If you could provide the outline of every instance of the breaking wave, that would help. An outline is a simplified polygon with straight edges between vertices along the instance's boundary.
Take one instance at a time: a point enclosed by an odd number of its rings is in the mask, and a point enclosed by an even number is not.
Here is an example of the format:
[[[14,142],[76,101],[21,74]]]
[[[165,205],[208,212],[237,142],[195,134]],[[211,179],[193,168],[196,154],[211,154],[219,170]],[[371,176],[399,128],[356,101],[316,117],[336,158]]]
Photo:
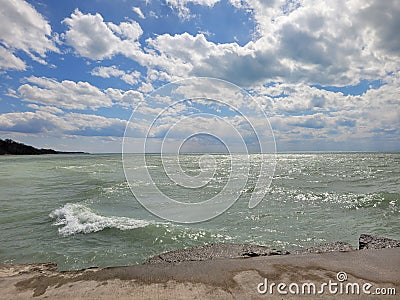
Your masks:
[[[81,233],[86,234],[100,231],[107,228],[116,228],[122,230],[127,230],[149,226],[150,222],[124,217],[119,217],[113,216],[111,217],[99,215],[84,205],[76,203],[67,203],[61,208],[56,209],[49,214],[49,217],[55,219],[54,225],[59,226],[64,225],[58,229],[60,234],[66,236]]]

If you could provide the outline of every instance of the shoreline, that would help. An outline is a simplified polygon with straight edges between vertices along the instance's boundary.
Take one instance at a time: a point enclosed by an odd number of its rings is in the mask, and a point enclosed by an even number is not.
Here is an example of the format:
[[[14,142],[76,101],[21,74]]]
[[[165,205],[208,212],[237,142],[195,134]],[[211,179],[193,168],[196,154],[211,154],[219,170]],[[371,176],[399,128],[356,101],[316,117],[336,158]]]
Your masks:
[[[168,252],[154,257],[141,265],[85,269],[77,271],[58,271],[55,263],[33,264],[0,264],[0,299],[42,299],[46,298],[65,299],[108,299],[117,297],[121,299],[186,299],[190,298],[205,299],[283,299],[295,299],[299,298],[314,299],[363,299],[366,295],[329,294],[327,289],[323,295],[297,295],[265,294],[260,294],[257,290],[257,286],[263,283],[266,277],[269,282],[297,283],[312,282],[317,286],[335,280],[338,272],[345,272],[348,277],[346,282],[359,284],[370,283],[375,288],[395,289],[398,298],[400,291],[400,274],[398,268],[400,264],[400,241],[363,235],[360,238],[360,250],[349,249],[341,251],[326,245],[344,245],[339,242],[311,248],[305,251],[289,255],[280,251],[259,246],[233,244],[229,246],[218,244]],[[385,295],[385,299],[396,299],[396,296]],[[176,261],[169,261],[161,258],[173,257]],[[196,259],[200,252],[205,256]],[[247,255],[237,256],[238,251],[243,254]],[[375,299],[373,295],[369,295],[370,299]],[[194,257],[189,256],[192,252]]]
[[[201,261],[189,261],[173,264],[154,264],[58,272],[55,264],[7,265],[0,265],[0,283],[1,299],[105,299],[117,298],[122,299],[236,299],[281,299],[285,295],[273,294],[259,294],[256,287],[267,278],[271,282],[293,283],[312,282],[317,286],[335,280],[338,272],[345,272],[348,277],[347,282],[363,284],[368,283],[374,287],[395,289],[398,295],[400,287],[399,267],[400,263],[400,247],[346,252],[332,252],[316,254],[254,257],[235,259],[221,259]],[[305,297],[305,299],[365,299],[366,295],[334,295],[327,293],[323,295],[286,295],[284,299],[294,299]],[[385,296],[385,299],[397,299],[398,296]]]

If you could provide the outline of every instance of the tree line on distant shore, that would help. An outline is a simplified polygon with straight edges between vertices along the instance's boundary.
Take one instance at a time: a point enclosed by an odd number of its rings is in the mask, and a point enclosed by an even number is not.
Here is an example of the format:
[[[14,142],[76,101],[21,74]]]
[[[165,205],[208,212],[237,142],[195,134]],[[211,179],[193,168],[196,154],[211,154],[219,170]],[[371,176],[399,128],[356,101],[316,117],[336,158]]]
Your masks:
[[[83,154],[85,152],[66,152],[58,151],[51,149],[40,149],[14,141],[11,139],[0,139],[0,155],[31,155],[54,154],[79,154],[79,153]]]

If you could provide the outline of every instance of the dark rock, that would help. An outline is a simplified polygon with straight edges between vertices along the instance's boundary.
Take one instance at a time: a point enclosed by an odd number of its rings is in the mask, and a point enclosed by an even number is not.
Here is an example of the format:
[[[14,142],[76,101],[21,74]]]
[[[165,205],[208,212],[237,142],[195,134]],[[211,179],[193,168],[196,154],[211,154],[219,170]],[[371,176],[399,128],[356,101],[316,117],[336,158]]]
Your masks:
[[[360,250],[365,249],[374,249],[391,248],[400,247],[400,241],[398,240],[381,237],[378,237],[366,234],[361,234],[359,240],[359,248]]]
[[[144,264],[169,263],[177,263],[185,261],[197,261],[227,258],[244,258],[261,256],[280,255],[284,255],[291,254],[286,250],[281,251],[263,246],[244,244],[230,244],[220,243],[194,247],[186,249],[180,249],[163,253],[148,259]],[[400,241],[391,239],[362,234],[359,243],[360,244],[359,249],[375,249],[400,247]],[[292,251],[292,254],[320,253],[331,252],[341,252],[356,251],[351,244],[343,242],[333,242],[301,250]]]
[[[280,255],[284,255],[289,254],[289,252],[272,249],[264,246],[241,244],[222,243],[220,244],[212,244],[184,249],[180,249],[168,252],[149,258],[144,264],[165,263],[174,263],[186,261],[198,261],[227,258],[241,258],[261,256]]]
[[[299,250],[295,251],[295,254],[316,253],[335,252],[343,252],[354,251],[357,249],[354,249],[352,245],[348,243],[337,241],[339,242],[333,242],[311,247],[304,250]]]
[[[264,246],[245,244],[221,243],[219,244],[212,244],[184,249],[173,250],[150,258],[144,264],[169,263],[177,263],[185,261],[198,261],[229,258],[245,258],[261,256],[282,255],[290,254],[288,251],[272,249]],[[375,249],[400,247],[400,241],[392,239],[372,236],[365,234],[361,234],[359,242],[359,249]],[[291,253],[294,254],[320,253],[333,252],[343,252],[356,251],[352,245],[348,243],[339,241],[311,247],[304,250],[297,250]]]

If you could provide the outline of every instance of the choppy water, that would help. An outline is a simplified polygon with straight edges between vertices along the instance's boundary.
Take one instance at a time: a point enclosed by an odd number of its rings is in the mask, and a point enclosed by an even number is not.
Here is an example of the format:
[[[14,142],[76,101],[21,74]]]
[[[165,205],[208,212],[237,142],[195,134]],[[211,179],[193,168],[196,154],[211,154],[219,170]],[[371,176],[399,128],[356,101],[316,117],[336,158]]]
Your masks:
[[[180,225],[162,220],[147,212],[134,198],[125,179],[120,155],[9,156],[0,158],[0,261],[17,263],[42,262],[57,262],[60,269],[76,269],[93,266],[110,266],[140,263],[149,257],[168,250],[215,242],[234,242],[253,243],[288,250],[339,240],[349,242],[356,246],[359,233],[370,233],[400,239],[400,153],[310,153],[305,154],[278,154],[277,167],[271,186],[260,205],[253,209],[248,209],[248,200],[252,188],[244,188],[241,198],[225,213],[210,221],[188,225]],[[213,196],[226,182],[227,173],[222,162],[212,184],[206,190],[198,191],[198,199]],[[195,155],[185,155],[182,160],[187,169],[195,174],[198,167],[199,157]],[[171,196],[180,192],[167,182],[161,183]],[[160,159],[152,155],[148,160],[152,168],[160,168]],[[227,155],[215,155],[216,161],[226,161]],[[140,181],[135,188],[140,189]]]

